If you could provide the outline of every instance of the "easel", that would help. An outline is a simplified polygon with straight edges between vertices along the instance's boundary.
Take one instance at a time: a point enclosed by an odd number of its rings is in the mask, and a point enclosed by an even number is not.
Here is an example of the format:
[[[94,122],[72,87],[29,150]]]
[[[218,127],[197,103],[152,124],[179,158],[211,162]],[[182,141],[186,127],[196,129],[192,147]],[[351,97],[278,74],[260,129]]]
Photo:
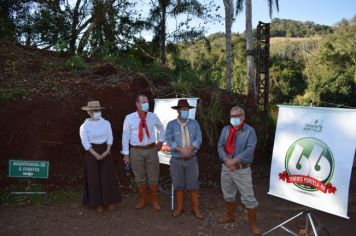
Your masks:
[[[312,215],[311,209],[307,209],[303,211],[285,221],[266,232],[261,235],[266,235],[279,228],[283,229],[284,230],[292,235],[297,236],[309,236],[309,222],[310,224],[312,229],[313,235],[318,236],[318,232],[323,229],[328,235],[332,235],[330,233],[324,226],[316,217]],[[300,233],[301,232],[296,233],[294,232],[290,229],[284,225],[288,223],[299,217],[300,216],[304,216],[305,218],[305,225],[304,232]],[[317,224],[314,223],[314,219],[315,221]]]

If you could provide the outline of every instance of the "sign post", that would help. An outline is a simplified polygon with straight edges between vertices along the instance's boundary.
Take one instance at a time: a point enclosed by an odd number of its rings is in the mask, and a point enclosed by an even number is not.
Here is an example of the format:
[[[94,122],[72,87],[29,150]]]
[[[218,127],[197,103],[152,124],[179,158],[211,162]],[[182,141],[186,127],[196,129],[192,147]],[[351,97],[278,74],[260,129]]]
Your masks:
[[[49,174],[49,161],[42,161],[38,160],[34,161],[22,160],[9,160],[8,175],[8,177],[23,178],[45,179],[47,179]],[[12,192],[9,194],[16,195],[30,195],[41,194],[45,195],[45,199],[47,199],[47,192]]]

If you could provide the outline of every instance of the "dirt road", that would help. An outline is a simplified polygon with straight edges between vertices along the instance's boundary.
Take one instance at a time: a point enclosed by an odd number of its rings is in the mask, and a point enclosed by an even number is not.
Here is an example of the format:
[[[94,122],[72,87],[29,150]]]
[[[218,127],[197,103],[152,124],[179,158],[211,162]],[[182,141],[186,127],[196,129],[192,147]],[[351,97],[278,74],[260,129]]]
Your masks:
[[[239,204],[237,221],[233,223],[221,225],[217,221],[223,213],[223,201],[220,189],[216,188],[203,188],[201,192],[202,208],[205,218],[201,220],[196,220],[190,212],[190,203],[186,202],[185,214],[177,218],[171,217],[169,192],[160,192],[159,197],[163,208],[160,212],[156,212],[149,206],[141,210],[134,210],[137,195],[133,192],[123,194],[123,200],[113,212],[105,212],[100,215],[82,206],[79,196],[61,203],[50,203],[43,205],[20,207],[0,206],[0,235],[242,235],[251,235],[245,217],[244,210]],[[302,211],[306,207],[268,195],[268,178],[255,180],[255,192],[260,204],[258,219],[263,233]],[[349,220],[318,211],[312,211],[313,215],[323,224],[332,235],[350,236],[355,235],[354,228],[356,221],[356,175],[353,174],[350,191],[349,208]],[[302,217],[287,224],[290,228],[296,231],[304,224],[304,218]],[[268,235],[290,235],[284,231],[279,229]],[[328,235],[321,231],[319,235]]]

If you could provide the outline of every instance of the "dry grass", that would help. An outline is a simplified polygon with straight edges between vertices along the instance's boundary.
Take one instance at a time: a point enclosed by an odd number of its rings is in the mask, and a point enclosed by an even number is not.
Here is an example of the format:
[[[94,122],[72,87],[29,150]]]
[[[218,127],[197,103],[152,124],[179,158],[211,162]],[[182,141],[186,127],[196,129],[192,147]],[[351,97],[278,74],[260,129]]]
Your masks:
[[[313,40],[319,40],[322,38],[319,36],[316,36],[312,37],[303,38],[289,37],[271,37],[270,39],[270,43],[273,44],[277,43],[294,42],[305,42]]]

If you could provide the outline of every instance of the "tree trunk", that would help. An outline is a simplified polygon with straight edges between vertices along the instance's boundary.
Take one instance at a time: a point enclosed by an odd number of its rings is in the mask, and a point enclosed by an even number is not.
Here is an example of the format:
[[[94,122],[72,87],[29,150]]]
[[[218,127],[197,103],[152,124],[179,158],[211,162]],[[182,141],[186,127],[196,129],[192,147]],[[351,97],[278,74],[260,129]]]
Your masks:
[[[226,89],[231,92],[232,84],[232,56],[231,37],[231,33],[233,13],[233,4],[232,0],[224,0],[225,14],[225,18],[226,38]]]
[[[73,11],[73,15],[71,28],[71,32],[69,45],[69,49],[71,54],[74,54],[76,50],[76,42],[78,35],[77,30],[77,26],[79,22],[79,9],[81,1],[82,0],[77,0],[75,7]]]
[[[253,50],[252,26],[252,0],[245,0],[246,14],[246,45],[247,61],[248,83],[248,92],[249,96],[255,100],[257,100],[257,94],[255,70],[255,66]]]
[[[80,55],[83,52],[84,48],[87,44],[89,39],[90,34],[95,27],[105,19],[105,16],[106,14],[112,6],[112,4],[116,1],[114,0],[108,0],[105,4],[94,12],[94,17],[92,17],[92,21],[85,32],[84,33],[79,43],[79,45],[77,51]]]
[[[166,66],[166,27],[166,16],[167,6],[166,1],[160,1],[161,5],[162,14],[160,28],[160,56],[161,66],[164,67]]]

